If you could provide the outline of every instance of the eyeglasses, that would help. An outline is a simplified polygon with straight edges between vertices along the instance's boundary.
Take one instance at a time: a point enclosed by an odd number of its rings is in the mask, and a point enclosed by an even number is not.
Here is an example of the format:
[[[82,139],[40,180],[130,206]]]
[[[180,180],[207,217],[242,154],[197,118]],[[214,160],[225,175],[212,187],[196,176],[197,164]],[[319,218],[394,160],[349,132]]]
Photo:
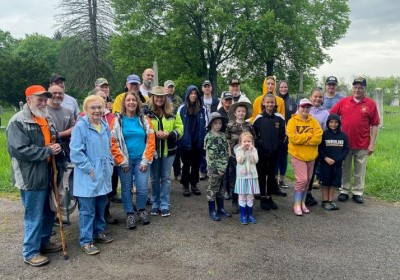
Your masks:
[[[52,92],[53,95],[62,95],[65,93],[61,92]]]
[[[102,110],[103,108],[104,107],[100,105],[96,106],[92,105],[94,106],[89,106],[88,108],[94,111],[94,110],[98,109],[96,110]]]

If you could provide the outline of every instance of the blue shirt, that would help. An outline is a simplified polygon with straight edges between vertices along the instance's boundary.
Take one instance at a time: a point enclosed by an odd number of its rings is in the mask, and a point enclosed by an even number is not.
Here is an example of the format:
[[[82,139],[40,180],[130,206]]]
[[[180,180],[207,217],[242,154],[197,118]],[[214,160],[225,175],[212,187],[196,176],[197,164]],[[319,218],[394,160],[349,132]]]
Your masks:
[[[134,160],[137,159],[141,159],[145,148],[145,138],[146,136],[145,131],[141,124],[138,116],[131,118],[125,115],[122,119],[122,133],[124,137],[126,145],[128,150],[129,158]]]

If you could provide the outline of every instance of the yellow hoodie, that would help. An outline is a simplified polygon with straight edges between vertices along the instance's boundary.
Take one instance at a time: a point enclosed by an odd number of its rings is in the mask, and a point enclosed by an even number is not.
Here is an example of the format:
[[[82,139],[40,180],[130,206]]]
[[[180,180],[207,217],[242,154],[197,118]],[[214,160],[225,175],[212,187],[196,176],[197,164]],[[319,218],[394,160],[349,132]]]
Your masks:
[[[318,155],[318,146],[321,142],[323,132],[320,125],[317,120],[310,115],[308,116],[307,120],[303,121],[298,114],[293,114],[287,125],[287,135],[289,140],[288,149],[289,154],[297,159],[304,161],[310,161],[315,160]]]
[[[261,107],[262,101],[264,96],[267,92],[267,82],[266,84],[267,79],[264,79],[263,86],[262,91],[263,89],[263,94],[257,97],[254,102],[253,105],[253,114],[251,118],[250,117],[250,122],[253,123],[254,122],[256,117],[262,112]],[[281,97],[277,96],[276,95],[276,79],[274,79],[275,81],[275,86],[273,90],[273,93],[275,97],[277,108],[277,113],[281,114],[285,119],[285,106],[284,101]]]

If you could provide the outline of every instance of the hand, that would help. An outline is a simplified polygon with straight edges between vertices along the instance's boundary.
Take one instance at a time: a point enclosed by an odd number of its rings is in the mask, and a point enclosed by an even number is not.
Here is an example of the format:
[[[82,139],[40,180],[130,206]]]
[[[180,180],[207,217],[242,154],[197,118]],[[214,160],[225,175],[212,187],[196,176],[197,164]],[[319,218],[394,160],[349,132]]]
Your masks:
[[[326,158],[324,159],[327,164],[330,165],[332,165],[336,162],[334,160],[328,157],[324,157]]]
[[[223,176],[225,173],[221,171],[218,171],[218,174],[221,176]]]
[[[126,167],[122,167],[122,169],[123,173],[127,173],[130,169],[130,167],[128,166]]]
[[[89,174],[90,178],[93,179],[94,179],[95,176],[94,171],[91,171]]]
[[[55,155],[59,154],[61,152],[61,148],[60,144],[56,143],[54,144],[50,144],[49,146],[52,150],[52,154]]]
[[[367,150],[368,152],[368,157],[370,154],[371,156],[374,151],[374,147],[371,145],[370,144]]]
[[[169,134],[168,132],[161,131],[157,131],[156,136],[158,137],[156,138],[162,139],[163,139],[163,140],[168,138]]]
[[[147,165],[140,164],[140,167],[139,168],[141,172],[146,172],[147,168]]]

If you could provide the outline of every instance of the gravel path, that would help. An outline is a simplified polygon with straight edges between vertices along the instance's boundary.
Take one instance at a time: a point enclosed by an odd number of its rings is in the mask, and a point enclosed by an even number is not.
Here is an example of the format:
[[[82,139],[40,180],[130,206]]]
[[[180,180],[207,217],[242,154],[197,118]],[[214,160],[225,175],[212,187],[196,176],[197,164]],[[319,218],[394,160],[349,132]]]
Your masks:
[[[317,206],[310,208],[311,214],[296,218],[291,211],[292,198],[290,193],[287,198],[275,197],[279,210],[266,212],[259,209],[259,201],[255,201],[255,215],[259,224],[246,226],[240,225],[238,215],[218,222],[209,221],[205,193],[206,183],[201,183],[202,196],[182,197],[180,187],[175,181],[171,197],[172,201],[171,216],[166,218],[160,216],[152,217],[151,224],[146,226],[138,225],[137,229],[130,231],[125,228],[124,215],[120,204],[112,204],[112,212],[121,222],[117,225],[108,225],[107,232],[116,240],[110,244],[99,244],[101,253],[94,256],[85,255],[78,246],[77,209],[71,216],[72,224],[66,227],[66,237],[68,245],[69,260],[64,261],[61,253],[54,253],[49,255],[51,263],[45,267],[34,268],[24,264],[21,254],[23,233],[22,226],[22,207],[20,201],[0,199],[0,258],[0,279],[261,279],[399,279],[400,245],[400,205],[380,202],[367,197],[364,205],[358,205],[351,201],[339,204],[341,211],[328,212]],[[319,190],[314,190],[315,196],[319,199]],[[226,204],[227,210],[231,209],[229,200]]]

